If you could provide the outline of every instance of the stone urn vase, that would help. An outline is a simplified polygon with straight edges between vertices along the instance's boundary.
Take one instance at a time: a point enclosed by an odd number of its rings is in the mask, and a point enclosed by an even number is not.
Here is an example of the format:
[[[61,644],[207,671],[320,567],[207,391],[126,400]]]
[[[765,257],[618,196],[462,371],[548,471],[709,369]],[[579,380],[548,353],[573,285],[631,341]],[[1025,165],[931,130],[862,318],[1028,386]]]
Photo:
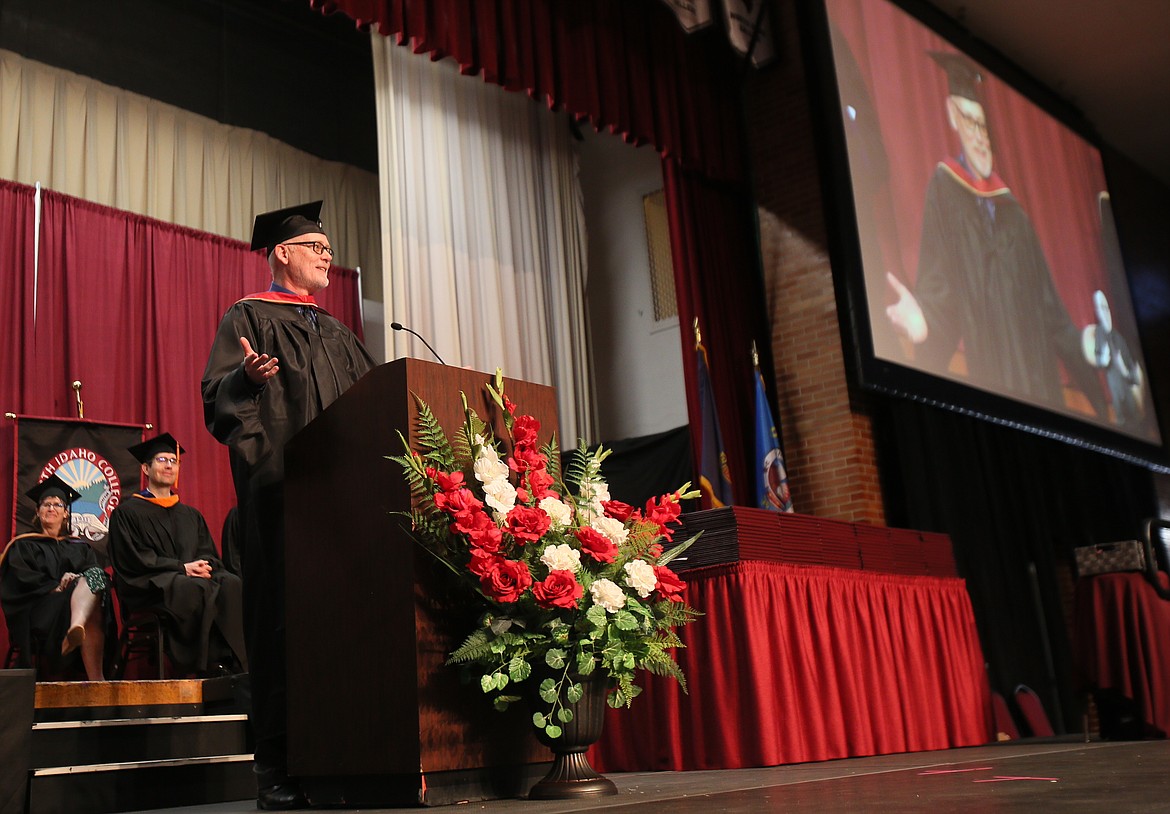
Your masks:
[[[605,714],[607,681],[603,674],[596,673],[576,678],[582,685],[583,696],[569,707],[574,714],[570,721],[559,723],[563,734],[553,739],[540,727],[533,728],[537,739],[554,753],[554,761],[549,773],[530,790],[529,799],[571,799],[615,795],[619,792],[614,783],[594,770],[588,762],[586,752],[601,736]],[[535,709],[539,708],[539,699],[529,698],[529,704]]]

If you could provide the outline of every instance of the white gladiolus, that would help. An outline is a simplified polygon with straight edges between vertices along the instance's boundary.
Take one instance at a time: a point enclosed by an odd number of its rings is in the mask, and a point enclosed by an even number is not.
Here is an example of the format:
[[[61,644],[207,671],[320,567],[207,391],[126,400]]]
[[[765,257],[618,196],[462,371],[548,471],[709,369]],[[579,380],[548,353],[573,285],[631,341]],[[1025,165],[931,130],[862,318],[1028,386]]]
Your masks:
[[[657,585],[657,579],[651,565],[642,559],[635,559],[625,564],[623,568],[626,574],[625,583],[636,591],[640,598],[647,598]]]
[[[475,439],[480,446],[480,452],[472,466],[475,476],[485,487],[492,483],[508,479],[509,471],[507,464],[501,461],[494,447],[490,445],[485,444],[482,436],[477,435]]]
[[[607,516],[599,516],[592,519],[590,526],[602,534],[616,545],[620,546],[627,539],[629,532],[621,521]]]
[[[580,567],[580,552],[566,544],[547,545],[539,560],[551,570],[561,570],[576,572]]]
[[[550,496],[541,500],[538,505],[550,518],[554,527],[563,528],[569,525],[572,520],[572,508],[560,500]]]
[[[595,604],[601,606],[609,613],[614,613],[622,608],[625,604],[626,596],[622,588],[610,580],[606,579],[598,579],[590,585],[590,593]]]

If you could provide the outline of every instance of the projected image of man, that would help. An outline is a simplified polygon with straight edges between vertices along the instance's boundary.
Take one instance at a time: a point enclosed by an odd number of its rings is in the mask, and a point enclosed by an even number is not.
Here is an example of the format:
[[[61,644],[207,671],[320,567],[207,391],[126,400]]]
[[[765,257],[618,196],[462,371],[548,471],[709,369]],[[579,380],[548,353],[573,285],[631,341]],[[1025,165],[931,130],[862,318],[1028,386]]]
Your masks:
[[[891,273],[886,276],[898,299],[885,310],[892,326],[912,343],[915,365],[935,374],[966,380],[983,389],[1067,411],[1058,359],[1099,416],[1103,414],[1104,393],[1080,349],[1080,331],[1075,327],[1055,287],[1035,230],[1016,197],[995,171],[992,138],[981,95],[982,75],[973,63],[956,53],[928,52],[947,73],[949,93],[945,101],[946,119],[958,138],[960,152],[939,162],[927,189],[917,275],[913,291]],[[952,367],[952,358],[961,347],[964,366]]]

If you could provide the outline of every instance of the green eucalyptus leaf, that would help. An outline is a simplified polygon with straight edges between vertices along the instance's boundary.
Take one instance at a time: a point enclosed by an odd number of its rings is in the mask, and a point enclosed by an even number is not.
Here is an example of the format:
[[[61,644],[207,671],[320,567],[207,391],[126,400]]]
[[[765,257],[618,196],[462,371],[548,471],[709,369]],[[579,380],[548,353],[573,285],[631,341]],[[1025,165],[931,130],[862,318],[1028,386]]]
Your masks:
[[[573,720],[574,714],[572,710],[567,708],[562,707],[557,712],[557,717],[560,722],[567,723]]]
[[[480,677],[481,690],[485,693],[489,693],[495,689],[495,679],[493,674],[485,674]]]
[[[553,679],[547,678],[540,684],[539,693],[541,699],[548,703],[553,703],[557,698],[558,693],[556,683]]]
[[[531,674],[531,665],[521,657],[517,656],[509,662],[508,670],[510,679],[515,682],[519,682],[528,678]]]
[[[495,673],[494,690],[502,690],[509,684],[509,676],[502,672]]]
[[[548,650],[545,657],[545,661],[548,666],[554,669],[562,669],[566,663],[566,653],[563,649],[553,648]]]
[[[537,728],[544,729],[546,725],[546,718],[544,714],[540,712],[533,713],[532,719],[533,725]]]
[[[548,737],[553,739],[561,737],[562,733],[561,727],[551,723],[549,723],[544,728],[545,732]]]

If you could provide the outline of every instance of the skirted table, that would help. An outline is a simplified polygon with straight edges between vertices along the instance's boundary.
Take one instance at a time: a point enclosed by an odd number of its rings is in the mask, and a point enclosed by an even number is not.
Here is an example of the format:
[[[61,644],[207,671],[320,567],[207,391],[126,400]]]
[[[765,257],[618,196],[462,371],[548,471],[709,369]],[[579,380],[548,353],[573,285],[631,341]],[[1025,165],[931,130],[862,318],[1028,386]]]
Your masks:
[[[764,766],[985,744],[993,739],[989,689],[970,602],[962,579],[894,575],[859,570],[745,560],[687,572],[686,600],[706,615],[679,632],[687,647],[676,654],[688,680],[689,694],[684,694],[673,680],[645,674],[640,682],[646,688],[629,709],[608,710],[602,739],[590,752],[591,763],[602,771],[701,770]]]
[[[1089,688],[1099,691],[1113,691],[1132,702],[1143,724],[1141,735],[1163,737],[1170,733],[1170,602],[1159,597],[1155,589],[1140,572],[1127,572],[1097,575],[1078,580],[1075,605],[1075,631],[1078,662]]]

